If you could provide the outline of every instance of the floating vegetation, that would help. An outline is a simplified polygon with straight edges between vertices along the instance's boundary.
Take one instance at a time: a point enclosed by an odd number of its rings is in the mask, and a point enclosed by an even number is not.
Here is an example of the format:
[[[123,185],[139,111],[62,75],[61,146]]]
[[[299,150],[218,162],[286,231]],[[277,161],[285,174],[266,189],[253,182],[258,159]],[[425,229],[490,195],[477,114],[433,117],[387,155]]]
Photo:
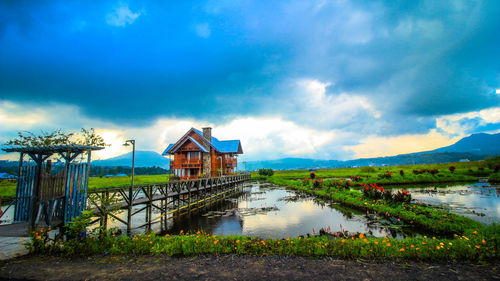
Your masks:
[[[248,216],[261,214],[265,214],[268,212],[273,211],[277,211],[280,209],[275,206],[271,207],[251,208],[238,208],[228,209],[224,211],[210,211],[202,215],[203,216],[210,219],[218,217],[224,217],[236,215],[241,216]]]

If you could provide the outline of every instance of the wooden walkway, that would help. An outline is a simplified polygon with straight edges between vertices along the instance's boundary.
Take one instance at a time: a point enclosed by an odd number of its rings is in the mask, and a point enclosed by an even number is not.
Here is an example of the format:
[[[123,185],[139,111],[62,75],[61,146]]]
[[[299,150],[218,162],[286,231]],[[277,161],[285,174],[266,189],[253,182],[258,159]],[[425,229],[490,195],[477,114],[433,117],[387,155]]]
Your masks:
[[[92,209],[97,217],[92,223],[99,223],[104,229],[108,229],[108,220],[111,218],[127,226],[127,234],[131,233],[132,228],[139,228],[146,227],[149,231],[154,223],[166,223],[167,215],[172,214],[180,215],[182,211],[190,210],[202,204],[205,205],[224,197],[229,193],[235,192],[238,186],[245,181],[250,179],[250,174],[226,176],[212,178],[207,178],[166,182],[162,183],[152,184],[137,185],[132,188],[128,186],[89,190],[88,195],[90,199],[86,209]],[[132,226],[132,218],[143,211],[145,217],[144,224],[137,226]],[[113,210],[121,210],[127,210],[127,218],[122,218],[115,215]],[[153,219],[153,209],[159,211],[161,214]],[[143,206],[135,210],[132,208],[135,206]]]

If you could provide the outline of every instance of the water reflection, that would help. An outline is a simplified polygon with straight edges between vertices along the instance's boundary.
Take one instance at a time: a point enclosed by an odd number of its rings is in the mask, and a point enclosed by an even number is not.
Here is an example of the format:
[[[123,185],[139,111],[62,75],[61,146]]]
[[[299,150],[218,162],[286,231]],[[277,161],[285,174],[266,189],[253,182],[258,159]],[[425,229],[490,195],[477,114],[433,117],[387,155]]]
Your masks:
[[[489,224],[500,222],[500,190],[496,187],[484,187],[472,185],[461,185],[445,186],[435,187],[431,185],[426,187],[410,188],[412,196],[415,200],[434,205],[447,209],[454,213],[468,217],[480,222]]]
[[[244,195],[224,201],[227,202],[218,208],[210,208],[189,216],[182,217],[178,220],[174,220],[172,225],[168,226],[166,233],[177,233],[181,230],[188,231],[195,231],[201,229],[207,232],[219,235],[226,235],[239,234],[265,238],[278,238],[295,237],[309,233],[318,232],[320,228],[325,228],[329,227],[331,232],[337,232],[344,231],[369,233],[380,238],[384,236],[401,238],[408,235],[415,235],[413,231],[407,229],[402,225],[394,225],[390,222],[372,215],[368,216],[362,213],[336,205],[327,204],[310,197],[289,200],[295,197],[296,192],[275,186],[266,182],[253,182],[244,187]]]

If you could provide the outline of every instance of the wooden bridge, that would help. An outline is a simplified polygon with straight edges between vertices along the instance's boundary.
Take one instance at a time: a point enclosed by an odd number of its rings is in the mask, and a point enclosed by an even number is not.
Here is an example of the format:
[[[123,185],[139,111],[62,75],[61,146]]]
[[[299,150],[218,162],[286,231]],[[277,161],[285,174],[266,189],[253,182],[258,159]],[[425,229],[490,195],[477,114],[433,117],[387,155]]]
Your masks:
[[[238,191],[238,187],[245,181],[251,179],[249,174],[176,181],[171,181],[162,183],[137,185],[133,187],[129,186],[106,188],[93,189],[88,191],[88,196],[87,209],[94,210],[93,214],[97,217],[91,223],[99,223],[104,229],[108,229],[109,219],[112,218],[126,226],[127,234],[130,234],[133,228],[144,228],[151,230],[152,225],[156,223],[166,223],[167,217],[171,214],[179,216],[182,212],[191,210],[218,200]],[[145,219],[143,224],[136,226],[132,225],[133,217],[138,215],[144,212]],[[126,210],[126,217],[117,215],[116,212],[122,210]],[[160,215],[153,219],[153,209],[159,211]],[[139,207],[134,210],[134,206]]]

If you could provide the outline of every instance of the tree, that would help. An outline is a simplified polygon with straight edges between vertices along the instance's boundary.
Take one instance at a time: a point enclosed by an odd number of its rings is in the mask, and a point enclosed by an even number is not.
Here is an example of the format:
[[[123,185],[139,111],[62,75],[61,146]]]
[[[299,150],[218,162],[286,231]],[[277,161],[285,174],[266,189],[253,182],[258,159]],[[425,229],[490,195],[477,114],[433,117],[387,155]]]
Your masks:
[[[18,137],[8,141],[3,145],[16,146],[32,147],[39,146],[68,145],[78,145],[101,146],[108,146],[100,135],[96,134],[94,128],[90,128],[89,130],[82,128],[80,133],[67,133],[61,129],[50,132],[42,130],[40,136],[28,131],[24,131],[18,132]]]

